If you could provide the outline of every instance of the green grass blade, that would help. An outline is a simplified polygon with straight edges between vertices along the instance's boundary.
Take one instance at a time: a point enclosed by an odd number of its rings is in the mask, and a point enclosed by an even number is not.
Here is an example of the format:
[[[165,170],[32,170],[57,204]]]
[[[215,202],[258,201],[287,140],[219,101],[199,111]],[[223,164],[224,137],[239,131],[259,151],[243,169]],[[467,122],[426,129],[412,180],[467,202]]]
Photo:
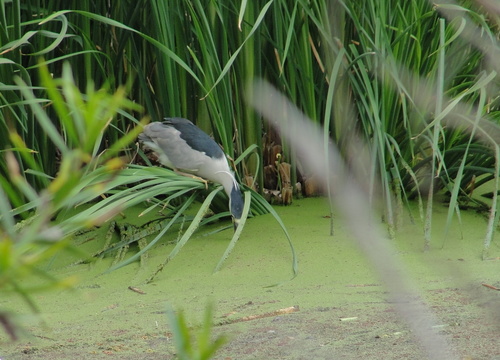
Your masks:
[[[223,255],[214,269],[214,273],[219,271],[222,265],[232,251],[242,232],[247,218],[249,213],[250,206],[251,200],[251,194],[248,190],[244,194],[244,205],[243,210],[242,217],[235,232],[234,233],[232,238]]]
[[[198,227],[209,207],[213,199],[222,188],[223,187],[218,187],[209,194],[203,203],[199,210],[197,214],[186,231],[173,249],[168,256],[165,262],[165,264],[172,260],[191,237]]]
[[[234,52],[226,63],[219,76],[215,82],[209,90],[205,97],[207,97],[212,91],[227,74],[231,68],[238,55],[243,48],[245,44],[253,35],[260,25],[269,8],[272,4],[274,0],[271,0],[263,7],[252,28],[247,36],[243,42]]]
[[[156,244],[165,234],[176,221],[192,203],[195,198],[194,193],[183,205],[170,221],[168,222],[157,236],[146,246],[138,252],[129,258],[109,268],[106,273],[116,270],[133,262],[137,260],[146,252]],[[171,253],[167,261],[171,260]]]

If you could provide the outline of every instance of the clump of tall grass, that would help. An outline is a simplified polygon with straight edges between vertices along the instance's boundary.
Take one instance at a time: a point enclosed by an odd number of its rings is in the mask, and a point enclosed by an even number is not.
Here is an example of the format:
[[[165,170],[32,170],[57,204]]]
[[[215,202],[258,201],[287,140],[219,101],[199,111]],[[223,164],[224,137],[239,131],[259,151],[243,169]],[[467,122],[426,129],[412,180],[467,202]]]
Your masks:
[[[450,194],[449,211],[447,226],[451,224],[453,213],[459,213],[459,194],[469,196],[466,190],[471,181],[484,176],[498,182],[497,155],[498,141],[483,134],[497,130],[494,124],[499,115],[498,88],[498,76],[495,64],[488,61],[492,54],[498,52],[498,27],[485,21],[485,14],[467,3],[434,6],[427,2],[368,2],[339,1],[347,25],[341,29],[322,21],[324,13],[311,12],[317,23],[322,24],[324,43],[329,44],[324,54],[330,64],[330,84],[336,88],[330,90],[333,127],[332,134],[347,160],[356,150],[351,144],[360,145],[352,139],[360,136],[368,150],[360,153],[371,158],[370,168],[356,169],[369,179],[370,194],[377,196],[375,189],[380,189],[389,230],[393,234],[401,215],[401,204],[417,197],[420,204],[420,216],[424,224],[425,249],[430,247],[433,199],[436,193],[446,189]],[[467,36],[472,30],[478,35],[479,47]],[[338,39],[340,45],[327,41],[328,37]],[[496,213],[496,198],[490,213]],[[492,221],[486,232],[495,227]],[[485,250],[491,238],[487,235]]]
[[[32,295],[39,291],[71,286],[75,282],[74,278],[59,279],[54,277],[42,265],[51,258],[64,251],[74,252],[83,257],[87,256],[73,246],[69,235],[78,230],[102,224],[121,210],[119,202],[108,207],[106,212],[88,214],[84,217],[79,214],[60,223],[55,223],[54,218],[61,212],[101,196],[105,188],[112,182],[125,163],[119,155],[123,147],[134,139],[141,127],[132,130],[118,142],[107,146],[105,151],[100,150],[104,132],[120,110],[139,110],[138,106],[126,98],[125,88],[110,94],[105,88],[96,90],[89,87],[87,94],[82,94],[75,85],[73,75],[69,65],[64,65],[61,78],[53,79],[45,66],[40,66],[40,83],[47,91],[46,99],[35,95],[37,88],[28,85],[19,77],[15,78],[16,89],[22,96],[25,105],[31,108],[37,125],[59,153],[58,173],[53,177],[39,169],[34,152],[23,140],[14,127],[9,129],[7,136],[16,147],[4,150],[2,156],[9,173],[1,176],[2,183],[10,185],[0,189],[0,292],[4,294],[12,292],[18,295],[36,312],[37,307]],[[25,171],[36,177],[42,177],[46,187],[40,190],[30,183],[21,168],[15,153],[32,167]],[[16,339],[16,331],[7,309],[0,309],[0,322],[12,338]],[[11,199],[22,196],[27,200],[23,205],[13,208]],[[53,107],[57,120],[50,118],[45,110],[46,105]],[[40,279],[35,285],[22,281],[34,276]],[[19,221],[20,214],[30,214],[26,220]]]

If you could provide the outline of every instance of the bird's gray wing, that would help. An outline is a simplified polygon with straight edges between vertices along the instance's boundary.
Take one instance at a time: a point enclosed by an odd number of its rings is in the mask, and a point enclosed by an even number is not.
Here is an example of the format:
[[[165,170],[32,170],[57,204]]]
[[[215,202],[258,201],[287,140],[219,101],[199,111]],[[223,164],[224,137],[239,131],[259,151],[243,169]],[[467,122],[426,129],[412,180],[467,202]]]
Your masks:
[[[173,127],[163,123],[155,122],[145,126],[143,132],[139,138],[145,145],[153,150],[158,156],[161,163],[167,166],[190,172],[195,173],[204,162],[207,156],[203,153],[192,149],[182,137],[180,131]]]

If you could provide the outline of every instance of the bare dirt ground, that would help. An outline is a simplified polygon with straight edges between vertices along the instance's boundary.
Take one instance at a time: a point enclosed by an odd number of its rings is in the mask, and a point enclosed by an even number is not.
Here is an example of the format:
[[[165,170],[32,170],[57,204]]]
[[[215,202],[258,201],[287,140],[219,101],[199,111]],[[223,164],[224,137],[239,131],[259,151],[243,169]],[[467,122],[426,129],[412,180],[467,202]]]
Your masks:
[[[25,328],[18,342],[12,343],[5,334],[0,333],[0,360],[34,359],[175,359],[175,347],[165,314],[166,302],[176,309],[184,309],[195,334],[207,302],[215,304],[214,335],[224,334],[229,340],[214,358],[224,360],[259,359],[427,359],[425,353],[408,327],[398,315],[385,290],[340,222],[333,238],[328,235],[329,221],[324,215],[329,212],[319,199],[308,199],[278,210],[293,237],[299,260],[299,276],[278,286],[269,286],[290,277],[290,252],[272,218],[265,216],[250,220],[240,241],[220,272],[212,275],[212,270],[227,245],[228,232],[193,238],[152,284],[143,283],[167,252],[165,245],[159,245],[150,255],[147,268],[134,264],[102,276],[112,259],[105,259],[95,264],[58,268],[59,276],[80,276],[77,291],[62,291],[37,295],[36,300],[42,310],[41,318],[30,316],[25,305],[16,298],[0,295],[0,306],[20,315],[17,322]],[[482,261],[479,256],[484,229],[484,220],[479,214],[462,214],[462,223],[445,243],[435,240],[436,248],[427,254],[422,252],[421,228],[417,225],[405,225],[395,243],[395,255],[401,258],[420,293],[420,300],[430,307],[438,320],[427,331],[433,336],[440,334],[445,336],[458,359],[500,359],[500,292],[481,284],[500,287],[500,261]],[[129,290],[129,285],[139,287],[145,295]],[[492,245],[492,252],[499,252],[500,247],[497,242]]]

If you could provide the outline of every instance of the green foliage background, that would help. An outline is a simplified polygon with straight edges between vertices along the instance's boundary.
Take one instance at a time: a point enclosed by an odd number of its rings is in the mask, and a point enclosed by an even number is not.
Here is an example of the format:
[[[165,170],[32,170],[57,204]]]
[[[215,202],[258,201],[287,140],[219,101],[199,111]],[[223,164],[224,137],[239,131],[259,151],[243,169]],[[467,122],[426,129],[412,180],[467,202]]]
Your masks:
[[[14,1],[2,3],[1,60],[0,64],[2,116],[0,120],[2,149],[16,146],[8,134],[15,131],[33,152],[32,156],[40,171],[52,176],[57,170],[57,148],[39,128],[15,81],[16,75],[33,88],[41,103],[47,97],[37,73],[40,64],[46,64],[54,77],[60,76],[63,62],[68,62],[74,71],[75,84],[83,91],[89,86],[105,86],[112,90],[130,81],[129,98],[144,107],[144,113],[157,121],[166,116],[182,116],[192,119],[205,130],[212,133],[230,156],[237,156],[254,143],[262,150],[262,136],[267,130],[245,102],[246,87],[256,77],[264,77],[278,87],[313,120],[328,127],[330,135],[343,149],[349,141],[348,131],[354,127],[373,146],[374,166],[370,171],[372,178],[378,177],[385,183],[400,179],[400,191],[413,194],[411,170],[428,160],[432,144],[442,153],[468,143],[469,135],[460,129],[444,129],[436,145],[431,135],[434,125],[429,110],[416,105],[408,90],[389,86],[388,78],[401,82],[400,67],[440,86],[441,94],[452,100],[458,98],[472,113],[479,104],[493,122],[498,118],[498,79],[497,75],[470,91],[488,72],[487,53],[464,36],[466,26],[472,25],[480,31],[484,40],[493,51],[498,51],[498,24],[495,17],[467,0],[453,5],[452,19],[430,3],[419,1],[392,1],[381,3],[374,1],[275,1],[244,2],[180,1],[123,1],[110,5],[106,2],[70,1]],[[112,143],[137,124],[138,112],[121,112],[106,132],[104,145]],[[261,179],[263,163],[250,158],[238,170]],[[39,190],[48,184],[43,177],[26,174]],[[439,173],[445,184],[455,178],[456,172]],[[32,167],[17,153],[23,171]],[[4,185],[7,172],[5,162],[0,162]],[[462,183],[468,183],[472,176],[472,172],[462,175]],[[452,158],[441,170],[453,169]],[[9,191],[16,206],[23,202]],[[486,100],[480,101],[481,89],[486,90]],[[50,115],[54,110],[49,103],[46,110]],[[356,118],[347,116],[347,112],[355,112]],[[290,155],[284,143],[288,161]]]

